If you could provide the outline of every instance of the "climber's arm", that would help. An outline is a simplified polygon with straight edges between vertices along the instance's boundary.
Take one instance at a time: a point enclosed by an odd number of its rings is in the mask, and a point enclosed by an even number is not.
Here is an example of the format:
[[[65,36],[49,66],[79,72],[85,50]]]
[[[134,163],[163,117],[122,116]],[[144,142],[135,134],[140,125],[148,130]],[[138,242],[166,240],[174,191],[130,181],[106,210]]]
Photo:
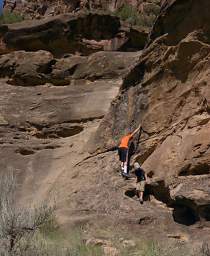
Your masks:
[[[134,129],[134,131],[131,135],[132,137],[142,128],[141,123],[135,131]]]

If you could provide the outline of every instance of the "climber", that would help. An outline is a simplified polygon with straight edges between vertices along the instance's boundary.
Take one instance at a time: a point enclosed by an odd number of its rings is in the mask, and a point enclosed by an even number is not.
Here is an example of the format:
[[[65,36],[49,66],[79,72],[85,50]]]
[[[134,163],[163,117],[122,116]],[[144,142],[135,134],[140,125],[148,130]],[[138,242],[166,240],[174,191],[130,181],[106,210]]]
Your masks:
[[[136,177],[136,187],[137,195],[141,204],[143,204],[143,198],[145,189],[146,181],[146,176],[144,171],[140,166],[138,162],[135,162],[134,165],[134,170]]]
[[[121,166],[122,176],[127,177],[128,177],[128,167],[129,169],[128,162],[129,158],[128,153],[130,144],[135,134],[141,129],[141,125],[139,125],[139,127],[132,133],[127,134],[126,136],[122,137],[120,144],[118,148],[119,159],[121,162]]]

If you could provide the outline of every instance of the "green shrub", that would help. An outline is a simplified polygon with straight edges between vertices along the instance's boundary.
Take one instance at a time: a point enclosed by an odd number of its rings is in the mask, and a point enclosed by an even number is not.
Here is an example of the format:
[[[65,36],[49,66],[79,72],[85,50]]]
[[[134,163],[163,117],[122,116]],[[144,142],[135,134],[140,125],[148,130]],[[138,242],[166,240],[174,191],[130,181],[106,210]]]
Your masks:
[[[23,20],[23,18],[20,14],[6,11],[3,13],[4,14],[0,16],[0,24],[10,24],[19,22]]]
[[[133,6],[126,4],[119,9],[114,13],[120,18],[120,19],[129,23],[132,25],[136,25],[148,28],[152,27],[153,24],[156,17],[159,12],[158,6],[156,6],[153,9],[151,5],[150,8],[149,7],[146,13],[140,14]]]
[[[116,11],[116,15],[122,19],[122,20],[127,21],[133,25],[135,25],[137,20],[138,20],[139,13],[137,12],[133,6],[126,4],[121,7],[121,8]]]
[[[158,16],[157,15],[159,14],[160,10],[160,6],[156,4],[151,4],[153,3],[149,4],[148,4],[144,6],[144,13],[149,16],[152,15]]]

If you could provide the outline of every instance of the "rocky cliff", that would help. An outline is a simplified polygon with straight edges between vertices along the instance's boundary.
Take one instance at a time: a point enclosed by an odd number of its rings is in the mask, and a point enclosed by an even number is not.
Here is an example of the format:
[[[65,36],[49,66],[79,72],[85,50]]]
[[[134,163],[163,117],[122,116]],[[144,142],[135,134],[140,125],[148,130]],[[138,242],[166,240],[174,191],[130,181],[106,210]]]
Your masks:
[[[201,219],[209,221],[209,144],[208,136],[209,130],[209,109],[208,104],[209,84],[209,32],[208,25],[210,21],[207,9],[209,3],[203,0],[199,3],[195,1],[175,1],[163,9],[155,24],[151,33],[148,45],[143,52],[138,63],[124,80],[120,93],[113,103],[109,112],[102,122],[95,136],[93,150],[108,148],[116,144],[119,139],[125,132],[133,129],[138,123],[142,122],[143,130],[136,159],[140,161],[151,178],[151,189],[155,197],[174,208],[174,217],[177,221],[179,217],[181,223],[190,221],[190,212],[192,224]],[[183,206],[182,216],[176,217],[176,209],[180,210]],[[188,9],[189,16],[184,15]],[[203,16],[198,16],[199,11]]]
[[[20,203],[42,200],[56,194],[58,206],[57,215],[59,223],[65,227],[69,225],[118,225],[122,228],[131,230],[139,237],[166,241],[175,239],[180,243],[199,245],[204,241],[209,241],[210,199],[210,178],[209,131],[210,127],[209,104],[209,87],[210,21],[208,0],[165,1],[146,43],[138,33],[144,44],[135,41],[137,36],[132,37],[131,30],[124,30],[129,42],[135,42],[136,47],[131,47],[122,40],[116,48],[105,51],[103,40],[113,41],[122,29],[118,18],[91,13],[76,16],[66,15],[32,23],[25,22],[18,25],[6,25],[0,27],[2,43],[0,61],[1,91],[0,106],[1,160],[0,165],[2,170],[14,169],[18,176],[21,186],[18,193]],[[136,141],[136,153],[133,158],[141,163],[149,178],[145,196],[146,201],[142,207],[134,199],[134,187],[133,180],[125,181],[118,175],[119,167],[117,152],[112,151],[114,146],[118,145],[121,136],[137,127],[141,121],[143,130],[140,139]],[[94,40],[94,44],[100,43],[100,48],[89,47],[88,40]],[[61,53],[56,52],[59,44]]]
[[[135,27],[129,26],[122,24],[119,18],[113,15],[95,12],[81,12],[74,15],[70,14],[65,14],[50,18],[33,21],[28,21],[18,24],[3,25],[0,30],[1,45],[0,46],[0,52],[5,53],[16,50],[24,50],[28,51],[45,50],[51,51],[56,56],[62,57],[65,54],[71,53],[79,55],[87,55],[101,50],[108,51],[137,51],[144,48],[147,38],[148,32]]]

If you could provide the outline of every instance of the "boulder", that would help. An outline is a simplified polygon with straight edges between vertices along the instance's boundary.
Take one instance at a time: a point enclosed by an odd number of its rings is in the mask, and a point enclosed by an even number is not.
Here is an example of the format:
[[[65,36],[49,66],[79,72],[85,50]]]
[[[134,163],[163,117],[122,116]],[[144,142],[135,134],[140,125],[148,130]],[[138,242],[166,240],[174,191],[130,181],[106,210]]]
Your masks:
[[[58,85],[62,85],[69,84],[72,77],[79,66],[86,61],[86,57],[79,56],[75,55],[67,55],[60,59],[57,59],[55,63],[52,68],[51,78],[50,81],[54,84]]]
[[[48,78],[48,75],[51,71],[52,66],[55,62],[51,53],[41,50],[36,52],[31,52],[19,51],[0,56],[0,76],[5,77],[7,76],[11,78],[11,83],[19,85],[27,86],[31,86],[39,84],[43,84],[47,82]]]
[[[164,34],[168,34],[167,40],[167,44],[171,45],[175,45],[188,34],[193,31],[199,31],[202,27],[201,31],[205,34],[207,42],[208,40],[209,29],[206,25],[209,19],[208,10],[209,3],[205,0],[201,0],[201,4],[194,0],[189,1],[175,0],[169,0],[164,3],[162,8],[161,13],[158,17],[152,30],[150,36],[150,42],[154,40]],[[202,15],[198,15],[198,13],[202,13]],[[178,14],[179,19],[176,18]]]
[[[93,54],[88,57],[73,55],[65,55],[63,58],[55,59],[50,52],[41,50],[36,52],[16,51],[0,56],[0,77],[4,78],[8,76],[10,84],[22,86],[32,86],[44,84],[49,82],[55,85],[68,85],[76,80],[87,80],[94,81],[100,79],[118,79],[128,73],[131,68],[138,61],[141,52],[136,53],[118,52],[100,52]]]
[[[86,79],[90,80],[105,79],[110,79],[110,78],[114,79],[116,78],[125,76],[136,62],[137,62],[141,54],[141,52],[127,52],[99,52],[89,56],[84,62],[80,64],[73,74],[73,78],[76,79]]]
[[[16,24],[0,26],[0,31],[2,44],[1,52],[5,52],[13,50],[25,50],[29,51],[46,50],[52,52],[55,56],[60,56],[66,53],[79,53],[84,55],[88,55],[94,52],[106,49],[113,50],[117,50],[121,48],[123,44],[127,42],[131,28],[126,28],[125,35],[122,39],[119,39],[120,35],[123,31],[121,31],[121,24],[119,18],[110,14],[93,12],[81,12],[76,14],[66,14],[40,20],[32,21],[26,21]],[[136,30],[135,34],[139,37],[137,42],[133,43],[134,39],[132,35],[132,41],[129,45],[129,47],[140,50],[144,45],[146,41],[145,32],[140,32]]]

